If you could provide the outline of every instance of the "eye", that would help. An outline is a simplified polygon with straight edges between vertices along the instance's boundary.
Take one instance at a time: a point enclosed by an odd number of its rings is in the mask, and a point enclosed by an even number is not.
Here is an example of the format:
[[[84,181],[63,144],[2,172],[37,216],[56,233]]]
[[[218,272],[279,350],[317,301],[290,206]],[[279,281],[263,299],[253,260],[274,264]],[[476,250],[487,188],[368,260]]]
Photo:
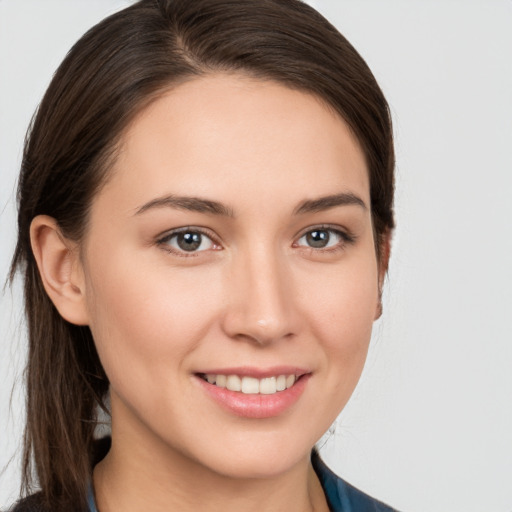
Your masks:
[[[324,228],[320,227],[311,230],[302,235],[294,245],[305,247],[312,249],[333,249],[342,247],[344,243],[348,243],[353,241],[349,235],[333,228]]]
[[[212,238],[200,230],[196,229],[186,228],[181,230],[169,233],[159,240],[157,244],[164,246],[164,248],[170,252],[185,256],[189,253],[191,255],[195,253],[201,252],[213,249],[218,249],[219,247],[212,239]]]

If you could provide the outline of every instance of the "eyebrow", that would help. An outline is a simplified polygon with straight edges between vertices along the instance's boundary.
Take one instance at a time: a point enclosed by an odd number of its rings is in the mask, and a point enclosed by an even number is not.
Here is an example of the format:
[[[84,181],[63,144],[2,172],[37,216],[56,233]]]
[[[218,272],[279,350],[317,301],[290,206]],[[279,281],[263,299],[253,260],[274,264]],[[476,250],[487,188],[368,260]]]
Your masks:
[[[347,193],[341,193],[304,201],[297,206],[294,211],[294,215],[319,212],[330,209],[335,207],[355,205],[367,210],[367,206],[363,200],[355,194],[349,192]]]
[[[202,198],[189,196],[184,196],[169,195],[154,199],[146,203],[137,209],[135,215],[138,215],[155,208],[161,208],[168,207],[176,209],[192,211],[197,212],[230,217],[234,217],[234,212],[230,208],[219,202]]]
[[[138,208],[135,213],[136,216],[152,209],[163,208],[171,208],[209,214],[224,216],[234,218],[235,216],[233,210],[229,207],[219,202],[202,198],[190,196],[177,196],[171,194],[151,200]],[[293,211],[294,215],[319,212],[340,206],[345,206],[356,205],[366,210],[367,206],[362,199],[354,194],[350,193],[341,193],[303,201]]]

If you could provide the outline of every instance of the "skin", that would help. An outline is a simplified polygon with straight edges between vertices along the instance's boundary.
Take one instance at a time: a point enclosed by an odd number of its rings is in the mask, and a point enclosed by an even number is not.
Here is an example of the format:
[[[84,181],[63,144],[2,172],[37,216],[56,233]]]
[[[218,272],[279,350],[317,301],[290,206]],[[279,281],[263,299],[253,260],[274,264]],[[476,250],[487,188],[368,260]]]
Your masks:
[[[379,291],[387,261],[377,262],[373,235],[367,167],[361,148],[343,120],[315,97],[277,84],[234,75],[213,75],[187,82],[164,94],[141,113],[126,130],[109,180],[93,201],[87,235],[79,247],[62,237],[53,218],[37,217],[32,224],[32,242],[45,287],[61,314],[69,321],[90,326],[103,365],[111,383],[113,449],[94,471],[95,495],[101,512],[142,510],[219,510],[228,511],[327,510],[325,499],[309,460],[310,450],[344,407],[360,376],[367,353],[373,321],[380,313]],[[198,385],[196,373],[206,368],[245,366],[267,368],[280,364],[306,368],[310,374],[304,393],[294,405],[276,417],[257,419],[239,417],[218,406]],[[170,194],[203,198],[223,204],[231,216],[195,211],[162,204],[140,208]],[[196,252],[181,252],[170,232],[185,227],[204,230],[208,236]],[[297,208],[305,201],[335,194],[349,194],[362,202],[297,213]],[[330,239],[326,248],[311,247],[305,234],[321,226]]]

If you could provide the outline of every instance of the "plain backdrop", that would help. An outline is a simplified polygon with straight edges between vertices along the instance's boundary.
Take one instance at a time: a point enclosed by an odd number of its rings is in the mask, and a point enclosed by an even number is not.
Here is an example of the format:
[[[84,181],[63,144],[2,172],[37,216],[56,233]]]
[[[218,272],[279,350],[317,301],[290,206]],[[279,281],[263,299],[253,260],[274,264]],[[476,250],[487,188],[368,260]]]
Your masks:
[[[389,100],[394,120],[397,152],[397,226],[382,319],[376,323],[367,367],[352,399],[329,435],[321,441],[323,456],[332,468],[350,482],[404,512],[512,512],[512,73],[512,0],[311,0],[312,4],[331,20],[367,60]],[[6,276],[15,238],[15,185],[24,134],[30,119],[56,67],[74,41],[95,22],[130,2],[119,0],[0,0],[0,279]],[[0,508],[6,507],[16,496],[19,483],[19,450],[23,425],[22,371],[26,354],[19,286],[6,290],[0,300],[0,471]]]

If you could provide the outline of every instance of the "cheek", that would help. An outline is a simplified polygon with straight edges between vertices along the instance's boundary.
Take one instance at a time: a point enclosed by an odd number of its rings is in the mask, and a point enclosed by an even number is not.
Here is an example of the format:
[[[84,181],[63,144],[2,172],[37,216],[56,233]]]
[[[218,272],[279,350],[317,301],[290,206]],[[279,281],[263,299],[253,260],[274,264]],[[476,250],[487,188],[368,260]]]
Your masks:
[[[311,438],[313,444],[326,431],[348,402],[358,382],[365,362],[378,300],[378,278],[376,261],[371,251],[360,251],[342,264],[333,266],[328,271],[324,268],[314,276],[309,273],[302,276],[300,290],[301,317],[308,327],[307,338],[311,352],[315,354],[317,363],[316,369],[315,388],[311,387],[311,394],[309,398],[307,414],[303,421],[306,432],[312,431],[319,437]]]
[[[334,268],[328,273],[322,274],[308,290],[308,304],[307,308],[313,317],[322,320],[313,324],[323,333],[319,337],[334,349],[341,345],[355,343],[359,340],[365,340],[371,332],[372,325],[374,320],[378,303],[378,277],[376,264],[374,258],[367,256],[360,258],[353,257],[353,261],[343,267]]]
[[[333,389],[337,392],[343,391],[342,396],[352,392],[358,380],[366,358],[378,301],[378,277],[376,263],[370,252],[368,256],[356,259],[342,268],[333,269],[329,274],[325,274],[320,282],[310,288],[304,313],[309,319],[309,324],[313,326],[313,337],[320,341],[323,348],[323,364],[330,369],[328,376],[331,380]]]
[[[90,315],[90,325],[100,358],[112,384],[122,380],[128,368],[132,380],[146,383],[157,382],[152,376],[160,375],[169,382],[176,373],[170,371],[170,365],[178,366],[203,338],[215,316],[215,306],[220,303],[212,277],[205,279],[204,271],[198,268],[188,272],[177,272],[165,266],[155,271],[155,261],[145,264],[144,259],[131,260],[129,254],[117,255],[110,253],[107,257],[104,250],[96,257],[91,250],[87,287],[88,306]]]

